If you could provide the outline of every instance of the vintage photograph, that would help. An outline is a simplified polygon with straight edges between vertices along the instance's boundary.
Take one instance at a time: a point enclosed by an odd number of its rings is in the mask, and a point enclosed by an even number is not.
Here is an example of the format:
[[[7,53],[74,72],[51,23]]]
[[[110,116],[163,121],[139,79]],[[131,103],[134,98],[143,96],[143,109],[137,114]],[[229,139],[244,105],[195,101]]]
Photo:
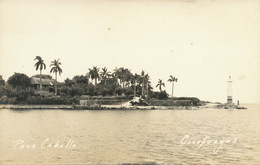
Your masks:
[[[55,165],[100,165],[158,165],[162,164],[173,165],[260,165],[260,25],[260,0],[112,0],[0,0],[0,165],[48,164]]]

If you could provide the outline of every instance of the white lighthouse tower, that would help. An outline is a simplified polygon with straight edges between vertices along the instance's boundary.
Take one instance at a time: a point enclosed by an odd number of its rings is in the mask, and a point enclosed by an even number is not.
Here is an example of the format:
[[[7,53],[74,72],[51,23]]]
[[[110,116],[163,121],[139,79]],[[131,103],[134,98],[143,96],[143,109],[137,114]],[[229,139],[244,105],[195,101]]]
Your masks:
[[[228,86],[227,97],[227,103],[228,105],[232,105],[233,104],[232,91],[232,83],[231,76],[229,76],[229,78],[227,82],[228,82]]]

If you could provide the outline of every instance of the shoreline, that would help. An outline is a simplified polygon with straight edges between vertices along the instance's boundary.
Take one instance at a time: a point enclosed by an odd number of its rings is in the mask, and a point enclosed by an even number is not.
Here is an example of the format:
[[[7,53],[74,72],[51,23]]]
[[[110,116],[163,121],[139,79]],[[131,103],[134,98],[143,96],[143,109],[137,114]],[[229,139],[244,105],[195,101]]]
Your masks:
[[[133,106],[113,105],[95,105],[91,106],[71,105],[18,105],[4,104],[0,104],[0,109],[4,109],[23,110],[48,110],[53,109],[53,110],[57,109],[66,110],[192,110],[211,109],[246,109],[245,107],[241,107],[232,105],[233,106],[228,106],[224,104],[218,104],[208,103],[208,104],[200,106]]]

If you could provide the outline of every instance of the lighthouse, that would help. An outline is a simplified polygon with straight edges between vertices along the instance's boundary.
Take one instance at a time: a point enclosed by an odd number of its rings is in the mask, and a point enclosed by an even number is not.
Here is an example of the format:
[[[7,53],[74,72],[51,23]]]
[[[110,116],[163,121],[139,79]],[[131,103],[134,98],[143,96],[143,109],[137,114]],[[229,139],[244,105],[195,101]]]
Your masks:
[[[227,97],[227,103],[228,105],[232,105],[233,104],[232,93],[232,83],[231,76],[229,76],[229,78],[227,82],[228,82],[228,86]]]

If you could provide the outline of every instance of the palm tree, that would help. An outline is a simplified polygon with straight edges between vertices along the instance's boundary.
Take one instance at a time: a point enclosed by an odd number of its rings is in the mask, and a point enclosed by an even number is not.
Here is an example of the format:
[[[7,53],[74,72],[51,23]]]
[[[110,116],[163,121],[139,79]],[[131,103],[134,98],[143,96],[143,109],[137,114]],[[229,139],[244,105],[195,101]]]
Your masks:
[[[144,78],[144,79],[146,86],[146,90],[147,98],[149,98],[149,89],[151,81],[150,83],[149,79],[150,77],[147,73]]]
[[[92,80],[95,79],[95,85],[97,85],[97,79],[101,78],[100,77],[99,72],[99,67],[98,69],[96,65],[95,68],[93,65],[93,69],[89,69],[89,75]]]
[[[37,57],[33,60],[39,60],[35,63],[36,71],[39,69],[40,71],[40,91],[42,88],[42,69],[44,69],[45,71],[46,67],[46,66],[43,59],[39,56],[35,56]]]
[[[132,86],[134,86],[134,97],[136,97],[136,89],[137,83],[138,83],[140,79],[140,75],[139,75],[135,73],[134,76],[132,73],[131,77],[131,81],[130,79]]]
[[[130,72],[132,71],[126,68],[125,75],[126,86],[129,87],[131,83],[131,81],[133,74]]]
[[[115,68],[113,71],[113,77],[117,78],[117,81],[119,81],[119,85],[123,87],[121,88],[125,88],[126,86],[129,87],[132,75],[131,70],[128,69],[123,67],[119,67],[121,68]]]
[[[145,80],[145,73],[142,69],[141,76],[142,90],[142,96],[144,96],[144,92]]]
[[[51,61],[51,63],[50,67],[52,67],[50,71],[50,73],[54,72],[55,74],[55,81],[56,79],[55,84],[55,95],[57,95],[57,75],[58,71],[60,76],[62,72],[62,71],[61,67],[60,69],[61,62],[59,62],[59,58],[58,60]]]
[[[123,84],[123,88],[125,88],[125,82],[128,82],[130,79],[131,73],[129,69],[122,67],[120,69],[119,67],[119,72],[120,76],[118,77],[120,77]]]
[[[159,87],[160,92],[162,92],[162,88],[160,87],[164,86],[165,88],[165,83],[163,83],[161,79],[159,79],[158,84],[157,83],[156,87],[160,86]]]
[[[103,81],[104,79],[104,83],[106,86],[106,79],[110,76],[110,72],[108,72],[106,67],[105,67],[103,68],[102,69],[102,70],[100,74],[100,76],[102,79]]]
[[[175,84],[173,83],[178,81],[178,78],[174,77],[171,75],[170,74],[170,78],[168,80],[171,84],[172,82],[172,99],[173,97],[174,85]]]
[[[113,71],[112,76],[117,79],[117,83],[119,79],[120,86],[121,84],[121,77],[122,79],[121,75],[122,77],[121,73],[121,69],[116,67]]]

